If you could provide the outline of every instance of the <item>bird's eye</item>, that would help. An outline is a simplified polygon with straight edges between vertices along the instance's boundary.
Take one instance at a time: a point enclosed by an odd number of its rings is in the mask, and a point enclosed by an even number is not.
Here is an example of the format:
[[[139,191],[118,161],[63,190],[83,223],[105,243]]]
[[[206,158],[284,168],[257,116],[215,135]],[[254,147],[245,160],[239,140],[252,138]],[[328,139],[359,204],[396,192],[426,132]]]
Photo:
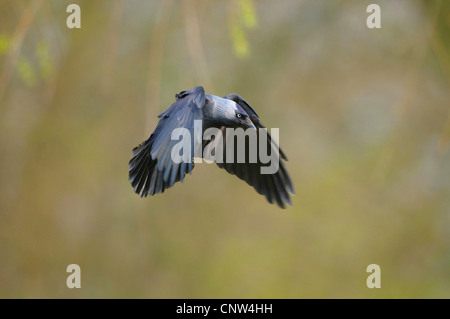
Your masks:
[[[236,116],[237,118],[241,118],[243,116],[239,113],[237,113]]]

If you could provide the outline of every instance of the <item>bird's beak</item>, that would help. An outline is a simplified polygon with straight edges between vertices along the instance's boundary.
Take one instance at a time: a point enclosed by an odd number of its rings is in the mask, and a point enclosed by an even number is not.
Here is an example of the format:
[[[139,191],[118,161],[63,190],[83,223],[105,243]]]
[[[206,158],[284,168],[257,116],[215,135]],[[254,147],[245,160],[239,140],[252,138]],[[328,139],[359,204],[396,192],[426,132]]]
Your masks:
[[[250,118],[247,117],[243,123],[244,126],[248,128],[250,128],[256,130],[256,128],[252,121],[251,122]]]

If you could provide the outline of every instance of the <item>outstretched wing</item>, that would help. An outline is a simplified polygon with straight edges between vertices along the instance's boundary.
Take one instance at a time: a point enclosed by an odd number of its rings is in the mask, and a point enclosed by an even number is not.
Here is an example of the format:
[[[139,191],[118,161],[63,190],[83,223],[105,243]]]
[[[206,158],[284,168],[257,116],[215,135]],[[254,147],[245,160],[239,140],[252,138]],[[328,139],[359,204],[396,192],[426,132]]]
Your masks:
[[[183,91],[176,95],[177,101],[171,105],[171,107],[159,116],[160,119],[155,130],[148,139],[133,149],[130,161],[128,166],[129,174],[129,179],[136,193],[143,197],[164,192],[165,189],[173,186],[176,182],[184,180],[185,174],[190,173],[194,166],[193,162],[194,148],[194,120],[202,120],[202,108],[205,103],[205,93],[203,87],[196,87],[188,91]],[[191,160],[187,163],[183,161],[179,163],[174,162],[171,157],[172,148],[180,141],[171,139],[172,133],[176,128],[186,128],[189,132],[191,137]]]
[[[285,153],[279,148],[277,143],[266,130],[267,134],[267,146],[266,150],[275,154],[276,158],[279,162],[279,167],[278,171],[272,174],[261,174],[261,167],[268,165],[261,162],[258,155],[256,164],[248,162],[249,156],[248,152],[249,150],[248,144],[249,140],[246,141],[246,163],[237,163],[237,151],[236,146],[234,152],[234,159],[233,163],[228,163],[224,159],[224,163],[216,163],[219,167],[225,169],[228,173],[233,174],[245,181],[251,186],[260,194],[264,195],[270,203],[276,202],[282,209],[287,205],[292,205],[290,197],[290,194],[295,194],[294,188],[290,177],[287,171],[283,160],[288,161]],[[228,94],[225,98],[232,100],[241,106],[247,113],[258,131],[257,138],[257,150],[259,155],[259,131],[265,127],[260,120],[257,114],[251,106],[240,96],[236,94]],[[223,152],[223,158],[226,159],[226,143],[223,143],[224,147]],[[225,129],[223,126],[222,131],[223,136],[225,136]],[[280,153],[275,153],[278,147]],[[236,140],[234,145],[237,146]]]

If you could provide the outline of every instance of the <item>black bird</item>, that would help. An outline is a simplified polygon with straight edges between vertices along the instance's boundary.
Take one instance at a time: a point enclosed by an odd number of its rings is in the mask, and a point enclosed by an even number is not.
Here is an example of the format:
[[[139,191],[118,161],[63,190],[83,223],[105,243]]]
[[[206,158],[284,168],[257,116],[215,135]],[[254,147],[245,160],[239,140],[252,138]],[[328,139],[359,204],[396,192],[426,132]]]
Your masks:
[[[183,181],[186,173],[191,173],[194,166],[193,160],[186,162],[175,163],[171,158],[172,147],[179,142],[171,139],[172,131],[177,128],[186,128],[194,137],[194,120],[202,120],[202,130],[213,127],[221,130],[225,134],[226,127],[235,128],[252,128],[258,131],[265,127],[252,107],[240,96],[236,94],[229,94],[223,98],[213,95],[205,95],[203,87],[199,86],[187,91],[183,91],[175,95],[176,101],[165,112],[158,116],[160,119],[154,131],[148,139],[133,149],[132,156],[128,166],[130,180],[135,192],[142,197],[158,194],[171,187],[178,181]],[[247,162],[238,164],[236,160],[231,163],[224,161],[216,164],[221,168],[245,181],[259,193],[265,196],[270,203],[276,202],[282,209],[287,205],[292,205],[290,195],[294,193],[293,185],[283,161],[288,159],[280,147],[275,159],[279,162],[278,172],[271,174],[261,174],[261,167],[266,166],[258,158],[256,163]],[[273,150],[278,146],[267,131],[267,150]],[[204,141],[200,145],[205,148],[212,141]],[[226,158],[225,142],[223,144],[223,158]],[[192,141],[191,153],[193,158],[194,150],[194,142]],[[246,142],[246,153],[247,159],[249,146]]]

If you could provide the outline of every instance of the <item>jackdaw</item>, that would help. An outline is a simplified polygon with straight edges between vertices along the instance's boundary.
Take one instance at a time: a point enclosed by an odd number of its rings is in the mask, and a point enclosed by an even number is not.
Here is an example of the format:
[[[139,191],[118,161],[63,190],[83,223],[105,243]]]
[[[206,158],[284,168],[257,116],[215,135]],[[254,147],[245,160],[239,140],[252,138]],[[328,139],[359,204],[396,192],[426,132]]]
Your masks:
[[[237,161],[237,143],[234,143],[234,152],[228,151],[231,155],[227,160],[227,150],[226,143],[222,143],[223,161],[215,161],[219,167],[247,182],[251,186],[260,194],[265,196],[270,203],[276,202],[281,208],[291,204],[290,194],[294,194],[293,184],[284,164],[288,158],[265,128],[254,109],[240,96],[236,94],[229,94],[223,98],[213,95],[205,94],[203,87],[199,86],[187,91],[183,91],[175,95],[176,101],[164,112],[158,116],[160,119],[154,131],[148,139],[133,149],[128,167],[130,180],[135,192],[142,197],[162,193],[179,181],[183,182],[185,175],[194,169],[194,156],[201,147],[200,152],[210,146],[215,139],[198,141],[198,132],[194,132],[196,122],[201,124],[200,139],[208,128],[215,128],[221,131],[225,140],[226,128],[241,128],[255,131],[257,139],[257,150],[261,148],[260,142],[263,136],[267,142],[262,144],[267,152],[271,153],[277,164],[277,171],[270,173],[262,173],[261,168],[267,167],[267,162],[263,163],[259,157],[254,161],[248,161],[250,147],[249,143],[245,143],[246,162]],[[173,149],[179,141],[173,138],[173,131],[180,128],[189,133],[192,138],[190,142],[189,160],[174,161],[172,157]],[[246,141],[250,140],[247,135]]]

